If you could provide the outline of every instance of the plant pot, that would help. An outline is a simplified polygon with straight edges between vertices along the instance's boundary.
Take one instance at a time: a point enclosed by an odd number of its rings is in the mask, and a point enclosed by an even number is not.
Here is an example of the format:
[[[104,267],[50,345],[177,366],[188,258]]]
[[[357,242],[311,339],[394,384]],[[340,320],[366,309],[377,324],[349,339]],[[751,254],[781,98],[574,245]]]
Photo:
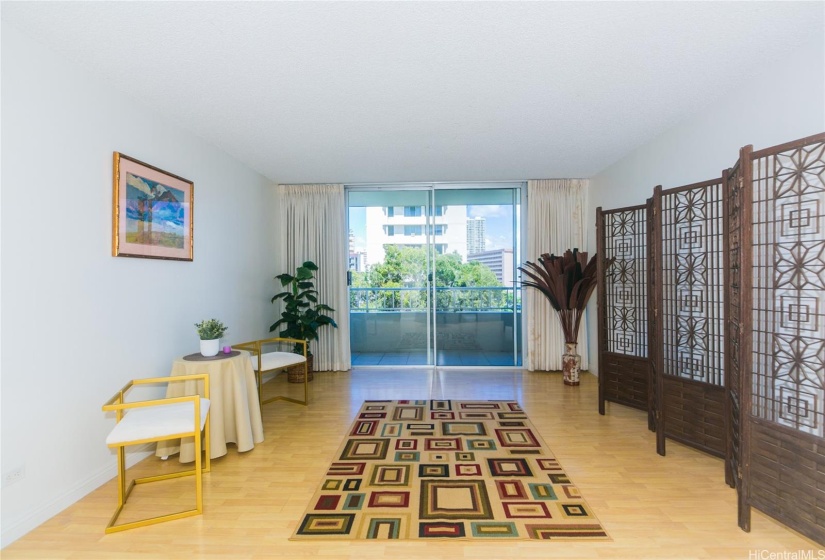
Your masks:
[[[567,385],[576,386],[580,384],[580,379],[579,375],[580,371],[580,363],[581,359],[580,355],[576,353],[577,349],[577,343],[565,343],[566,351],[562,358],[564,384]]]
[[[205,357],[211,357],[217,355],[220,349],[220,339],[203,340],[203,338],[200,342],[200,353]]]
[[[304,383],[304,363],[298,364],[288,368],[288,382],[293,383]],[[313,355],[308,356],[306,365],[308,373],[308,382],[313,381]]]

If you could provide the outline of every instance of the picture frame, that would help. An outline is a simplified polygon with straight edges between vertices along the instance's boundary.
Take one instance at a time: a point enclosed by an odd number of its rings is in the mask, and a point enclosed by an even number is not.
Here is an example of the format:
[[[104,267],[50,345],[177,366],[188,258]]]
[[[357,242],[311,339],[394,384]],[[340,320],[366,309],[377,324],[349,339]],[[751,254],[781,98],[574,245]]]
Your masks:
[[[193,182],[118,152],[113,153],[113,256],[193,261],[193,220],[194,188]]]

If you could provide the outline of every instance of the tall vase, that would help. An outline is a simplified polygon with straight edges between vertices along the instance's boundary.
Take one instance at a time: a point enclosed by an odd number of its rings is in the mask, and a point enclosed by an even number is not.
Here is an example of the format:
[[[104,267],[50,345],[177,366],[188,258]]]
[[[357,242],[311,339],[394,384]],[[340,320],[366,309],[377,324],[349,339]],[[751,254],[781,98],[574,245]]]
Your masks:
[[[577,343],[565,343],[566,351],[562,358],[564,384],[567,385],[576,386],[580,384],[580,380],[579,376],[580,370],[580,355],[576,353],[577,349]]]

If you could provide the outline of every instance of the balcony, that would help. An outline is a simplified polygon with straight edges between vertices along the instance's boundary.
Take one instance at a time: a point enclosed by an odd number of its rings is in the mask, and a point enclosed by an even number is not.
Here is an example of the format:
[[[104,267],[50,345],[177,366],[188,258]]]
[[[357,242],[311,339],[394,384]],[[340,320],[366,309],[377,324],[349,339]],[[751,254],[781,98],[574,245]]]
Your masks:
[[[437,365],[487,366],[521,366],[521,326],[520,290],[512,287],[483,287],[479,288],[436,288],[436,307],[428,335],[428,305],[427,288],[350,288],[350,319],[353,365],[427,365],[429,344],[435,334],[436,347],[435,360]]]

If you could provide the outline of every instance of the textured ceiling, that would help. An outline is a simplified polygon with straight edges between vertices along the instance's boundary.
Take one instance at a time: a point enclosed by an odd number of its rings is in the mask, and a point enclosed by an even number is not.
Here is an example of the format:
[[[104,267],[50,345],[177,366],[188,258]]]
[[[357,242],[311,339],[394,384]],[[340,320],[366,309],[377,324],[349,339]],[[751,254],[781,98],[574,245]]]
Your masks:
[[[137,99],[278,182],[345,182],[499,180],[544,177],[589,177],[699,110],[737,83],[808,43],[825,40],[823,2],[131,2],[4,2],[1,19]]]

